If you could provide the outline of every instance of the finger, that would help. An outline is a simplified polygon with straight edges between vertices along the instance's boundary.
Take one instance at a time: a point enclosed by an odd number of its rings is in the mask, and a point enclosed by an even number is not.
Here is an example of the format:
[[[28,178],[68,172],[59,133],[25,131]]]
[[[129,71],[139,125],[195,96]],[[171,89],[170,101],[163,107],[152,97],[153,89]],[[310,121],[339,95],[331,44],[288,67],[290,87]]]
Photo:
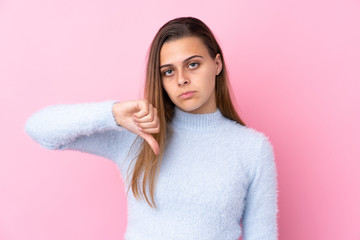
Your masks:
[[[157,121],[153,121],[151,122],[141,123],[137,123],[137,126],[143,129],[153,128],[157,128],[159,124],[159,122]]]
[[[158,128],[150,128],[146,129],[139,130],[146,133],[159,133],[160,129]]]
[[[149,104],[145,99],[144,101],[140,101],[137,103],[137,107],[139,111],[138,112],[134,114],[134,118],[135,117],[139,119],[142,118],[147,115],[148,115],[149,111]]]
[[[152,122],[153,122],[155,117],[154,112],[154,108],[150,103],[149,106],[148,110],[149,110],[147,115],[141,118],[134,117],[134,120],[139,123]]]
[[[159,153],[159,146],[157,142],[152,135],[144,132],[143,131],[140,135],[150,146],[156,155],[160,154]]]

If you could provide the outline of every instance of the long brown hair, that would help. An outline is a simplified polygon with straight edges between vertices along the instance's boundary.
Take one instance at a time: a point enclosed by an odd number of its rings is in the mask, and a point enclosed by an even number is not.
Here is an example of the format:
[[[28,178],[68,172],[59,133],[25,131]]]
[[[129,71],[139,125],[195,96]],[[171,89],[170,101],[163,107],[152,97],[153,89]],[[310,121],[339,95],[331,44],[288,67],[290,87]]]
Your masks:
[[[205,23],[198,19],[193,17],[181,17],[169,21],[161,27],[155,36],[151,44],[148,54],[145,85],[144,98],[156,108],[160,123],[160,131],[156,134],[152,134],[159,145],[160,149],[160,153],[156,156],[146,141],[142,141],[137,153],[136,162],[133,168],[131,181],[129,185],[128,192],[131,185],[134,196],[137,200],[140,196],[139,192],[144,196],[149,205],[153,207],[148,198],[146,192],[146,184],[148,181],[151,200],[156,208],[154,197],[154,193],[162,159],[166,144],[166,140],[170,130],[167,125],[173,118],[175,106],[163,88],[160,70],[160,52],[162,47],[165,42],[191,36],[199,37],[206,46],[211,57],[215,59],[216,54],[219,53],[222,61],[222,71],[216,77],[216,81],[215,86],[216,90],[216,104],[222,114],[229,119],[233,120],[240,124],[245,126],[245,124],[240,118],[235,109],[231,99],[230,88],[227,71],[222,51],[212,32]],[[138,189],[140,179],[143,173],[142,186],[142,192]]]

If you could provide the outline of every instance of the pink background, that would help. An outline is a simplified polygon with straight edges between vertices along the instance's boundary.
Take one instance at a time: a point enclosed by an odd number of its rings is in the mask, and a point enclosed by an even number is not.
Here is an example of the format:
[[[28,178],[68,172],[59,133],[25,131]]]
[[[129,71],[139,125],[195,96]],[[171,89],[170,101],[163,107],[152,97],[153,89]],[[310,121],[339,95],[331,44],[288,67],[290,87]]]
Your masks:
[[[360,173],[360,116],[359,112],[360,68],[360,2],[347,0],[331,1],[191,1],[185,0],[172,3],[168,1],[95,1],[75,0],[49,1],[1,0],[0,5],[0,107],[1,111],[0,138],[1,157],[0,164],[0,240],[32,239],[36,240],[85,239],[122,239],[126,226],[126,200],[122,178],[112,162],[97,156],[71,151],[58,152],[43,149],[24,132],[25,121],[34,112],[45,106],[61,103],[74,103],[114,99],[127,100],[141,97],[147,49],[156,32],[167,21],[178,16],[192,16],[200,18],[213,30],[223,50],[240,114],[248,125],[268,135],[274,146],[279,177],[279,231],[281,240],[325,239],[330,240],[360,240]]]

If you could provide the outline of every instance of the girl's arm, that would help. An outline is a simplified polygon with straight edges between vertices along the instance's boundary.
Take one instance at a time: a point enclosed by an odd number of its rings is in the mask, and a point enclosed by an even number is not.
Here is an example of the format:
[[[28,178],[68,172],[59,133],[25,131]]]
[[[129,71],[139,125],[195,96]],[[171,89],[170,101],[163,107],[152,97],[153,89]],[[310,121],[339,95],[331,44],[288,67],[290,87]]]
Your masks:
[[[260,160],[257,164],[253,179],[249,187],[245,201],[245,207],[242,221],[243,231],[243,240],[278,240],[278,224],[277,219],[278,207],[277,203],[278,193],[277,172],[274,157],[273,147],[267,137],[263,141],[261,152],[258,159]]]
[[[115,120],[113,113],[113,105],[119,101],[109,100],[108,101],[84,103],[72,104],[59,104],[46,107],[32,114],[27,120],[25,126],[25,132],[35,141],[45,148],[53,150],[63,150],[68,149],[81,151],[101,156],[114,161],[119,151],[123,146],[118,146],[124,144],[133,139],[131,133],[127,131],[123,127],[119,126]]]

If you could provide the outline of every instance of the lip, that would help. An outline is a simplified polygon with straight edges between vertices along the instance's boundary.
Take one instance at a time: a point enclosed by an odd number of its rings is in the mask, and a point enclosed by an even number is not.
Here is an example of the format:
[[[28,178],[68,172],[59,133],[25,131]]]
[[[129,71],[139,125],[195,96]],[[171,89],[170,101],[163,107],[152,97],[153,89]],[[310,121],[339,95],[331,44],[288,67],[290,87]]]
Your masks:
[[[184,92],[178,96],[178,97],[186,99],[192,97],[194,95],[195,91],[188,91]]]

